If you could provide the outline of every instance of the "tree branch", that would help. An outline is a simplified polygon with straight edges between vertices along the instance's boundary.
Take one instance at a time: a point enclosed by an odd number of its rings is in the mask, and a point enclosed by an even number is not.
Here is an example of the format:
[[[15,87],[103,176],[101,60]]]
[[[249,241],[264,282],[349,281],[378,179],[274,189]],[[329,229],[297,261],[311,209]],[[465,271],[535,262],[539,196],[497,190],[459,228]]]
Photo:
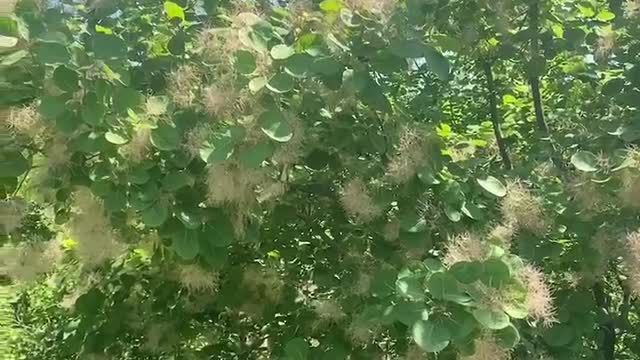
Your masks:
[[[512,169],[512,165],[508,151],[507,145],[504,139],[501,128],[499,115],[497,107],[497,93],[495,86],[492,70],[492,65],[488,60],[484,60],[482,65],[487,83],[487,87],[489,100],[489,107],[491,119],[496,140],[502,160],[504,167],[508,170]]]
[[[554,144],[547,124],[545,118],[542,102],[539,74],[531,68],[529,72],[528,80],[530,84],[532,93],[537,129],[543,134],[543,138],[549,141],[551,150],[551,158],[555,166],[560,169],[564,169],[564,164],[561,158],[558,154]],[[531,52],[530,56],[532,60],[542,58],[539,47],[539,0],[531,0],[529,4],[528,19],[529,17],[529,29],[531,33]]]
[[[610,318],[605,322],[600,324],[600,327],[603,333],[603,337],[600,349],[604,360],[615,360],[615,346],[617,341],[617,337],[615,329],[615,323],[614,319]],[[596,303],[599,307],[608,311],[608,298],[601,282],[597,282],[593,287],[593,292]]]

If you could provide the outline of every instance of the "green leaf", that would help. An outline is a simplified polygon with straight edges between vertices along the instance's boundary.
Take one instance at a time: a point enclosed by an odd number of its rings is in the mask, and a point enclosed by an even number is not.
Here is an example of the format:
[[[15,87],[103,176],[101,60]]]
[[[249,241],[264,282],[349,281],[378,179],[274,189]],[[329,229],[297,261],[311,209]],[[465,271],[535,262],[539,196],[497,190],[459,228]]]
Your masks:
[[[104,205],[106,210],[110,212],[115,212],[120,211],[126,208],[127,200],[126,196],[123,192],[117,191],[110,191],[104,198]]]
[[[598,160],[597,156],[590,152],[586,151],[579,151],[571,157],[571,163],[579,170],[585,172],[594,172],[598,170]]]
[[[79,87],[78,80],[79,80],[79,76],[77,72],[68,68],[63,65],[59,65],[56,69],[53,74],[53,79],[56,85],[62,90],[66,92],[72,92],[76,91]]]
[[[428,290],[435,299],[446,300],[454,302],[465,306],[470,304],[472,298],[460,291],[456,278],[447,272],[437,272],[430,277],[427,283]]]
[[[393,319],[402,323],[410,327],[417,321],[422,320],[428,320],[429,316],[429,313],[425,306],[422,302],[404,301],[400,301],[395,305],[394,305],[391,311],[391,315]]]
[[[306,341],[302,338],[295,338],[288,341],[285,346],[285,352],[288,360],[307,360],[308,355],[309,351],[309,347]]]
[[[510,325],[503,329],[496,331],[494,335],[496,340],[497,344],[504,349],[508,350],[512,349],[519,343],[520,339],[520,335],[516,327],[512,325]]]
[[[418,346],[425,351],[430,352],[439,352],[445,349],[450,344],[451,335],[448,328],[441,323],[427,320],[420,320],[415,323],[412,328],[412,335],[413,339]]]
[[[194,230],[202,228],[203,219],[202,214],[197,211],[182,210],[177,213],[176,216],[182,223],[187,229]]]
[[[13,65],[17,63],[24,58],[29,54],[29,52],[25,50],[19,50],[17,51],[12,53],[8,55],[3,56],[0,60],[0,66],[9,66]]]
[[[511,272],[509,267],[503,260],[493,258],[488,260],[483,263],[483,270],[480,279],[485,285],[496,288],[501,288],[511,280]]]
[[[165,1],[164,4],[164,9],[168,19],[170,20],[176,18],[177,18],[183,21],[185,20],[185,14],[183,8],[177,4],[171,1]]]
[[[524,319],[529,315],[529,311],[526,302],[523,301],[521,302],[514,301],[503,306],[503,310],[512,318],[519,319]]]
[[[444,211],[447,218],[453,222],[458,222],[462,219],[462,215],[461,211],[455,208],[451,205],[449,204],[445,204]]]
[[[18,38],[10,36],[8,36],[0,35],[0,48],[11,48],[17,45],[18,41]]]
[[[280,110],[273,108],[262,113],[258,119],[260,125],[263,132],[270,138],[278,142],[287,142],[293,138],[293,132],[291,126]]]
[[[492,176],[489,176],[485,179],[476,179],[477,183],[485,190],[491,194],[498,197],[503,197],[506,195],[507,191],[506,187],[496,178]]]
[[[616,16],[614,13],[606,9],[602,9],[596,16],[596,19],[600,21],[607,22],[613,20]]]
[[[274,148],[271,143],[264,141],[256,144],[247,149],[245,149],[238,153],[238,158],[242,164],[249,168],[257,168],[267,159],[272,156],[274,152]]]
[[[115,35],[95,34],[93,37],[93,49],[96,59],[104,60],[119,59],[126,59],[128,50],[126,43],[123,39]]]
[[[450,76],[450,68],[449,61],[439,51],[434,48],[430,46],[425,46],[424,55],[428,67],[432,72],[436,74],[438,78],[442,81],[448,81]]]
[[[182,229],[173,235],[173,248],[177,255],[185,260],[191,260],[195,259],[200,251],[200,247],[198,238],[199,236],[199,230],[194,230],[188,229],[183,227]]]
[[[435,185],[440,184],[440,180],[436,177],[436,175],[431,167],[432,166],[426,166],[421,169],[417,172],[418,177],[424,184],[429,185]]]
[[[410,300],[419,301],[424,299],[425,295],[422,282],[424,277],[425,276],[415,275],[399,278],[396,282],[396,289],[398,294]]]
[[[185,46],[186,36],[184,32],[180,31],[181,32],[178,32],[171,38],[167,44],[167,48],[171,54],[176,55],[180,55],[184,53],[185,51]]]
[[[254,55],[250,52],[245,50],[240,50],[235,52],[235,63],[234,61],[235,69],[240,73],[246,75],[252,74],[256,69],[256,59]]]
[[[29,163],[27,159],[19,152],[15,151],[9,152],[0,151],[0,178],[7,177],[16,177],[21,175],[26,172],[29,168]]]
[[[391,53],[399,57],[406,58],[422,58],[425,54],[426,48],[425,44],[418,40],[395,40],[391,42],[390,49]]]
[[[265,87],[268,81],[266,78],[262,77],[257,77],[252,79],[251,79],[248,86],[249,86],[250,91],[255,94],[261,90]]]
[[[295,54],[295,50],[291,47],[287,45],[283,44],[279,44],[270,49],[270,53],[271,57],[276,60],[283,60],[287,59],[293,55]]]
[[[200,150],[201,159],[209,164],[213,164],[221,162],[228,159],[233,153],[235,149],[235,145],[241,141],[244,138],[245,132],[244,128],[238,126],[234,126],[229,128],[224,132],[220,134],[216,134],[203,144],[202,148]]]
[[[313,62],[313,58],[306,54],[295,54],[288,58],[285,66],[285,70],[289,75],[300,78],[304,77],[307,73],[311,71]]]
[[[65,45],[57,42],[50,42],[40,41],[34,45],[33,49],[36,56],[42,63],[49,64],[55,64],[59,63],[64,64],[69,63],[70,59],[70,54]]]
[[[179,130],[174,126],[166,122],[160,122],[156,129],[152,130],[151,135],[151,141],[154,146],[160,150],[165,151],[172,151],[177,149],[180,145],[181,139],[181,135]]]
[[[286,93],[292,90],[294,86],[294,78],[286,73],[287,72],[283,72],[275,75],[267,82],[266,87],[273,92],[280,94]]]
[[[99,101],[97,96],[95,92],[87,92],[84,97],[82,106],[81,111],[81,117],[84,122],[88,124],[96,126],[101,123],[105,113],[106,109],[102,102]]]
[[[483,213],[480,207],[472,203],[468,202],[465,201],[462,205],[461,210],[462,213],[468,217],[475,220],[481,220],[483,217]]]
[[[204,241],[214,248],[226,247],[232,244],[235,240],[233,225],[227,216],[222,214],[208,223],[205,227],[202,233],[202,240]]]
[[[116,145],[123,145],[129,142],[129,140],[126,136],[126,134],[121,134],[111,130],[105,133],[105,139],[109,142]]]
[[[343,4],[341,0],[325,0],[320,3],[320,9],[324,11],[324,12],[333,13],[337,13],[343,8]]]
[[[498,330],[503,329],[511,325],[508,315],[502,311],[482,308],[476,308],[472,313],[474,317],[480,324],[489,329],[494,330]]]
[[[142,220],[147,227],[155,228],[160,226],[168,219],[169,213],[168,205],[160,201],[158,201],[146,209],[142,213]]]
[[[382,298],[389,296],[393,294],[395,289],[395,283],[397,279],[397,272],[393,269],[382,268],[375,272],[373,280],[371,284],[370,289],[371,294],[375,297]]]
[[[568,325],[564,324],[557,324],[544,332],[543,337],[544,341],[549,345],[553,347],[561,347],[565,346],[571,342],[574,338],[574,331],[572,327]]]
[[[474,282],[478,280],[483,270],[483,264],[477,261],[469,262],[462,261],[452,265],[449,271],[458,281],[464,284],[469,284]]]
[[[189,187],[193,186],[195,182],[194,178],[190,175],[184,172],[173,172],[166,175],[162,182],[163,187],[166,191],[173,192],[177,191],[184,187]]]
[[[47,120],[54,120],[65,112],[66,103],[63,99],[59,97],[49,96],[42,96],[40,105],[38,109],[40,114]]]

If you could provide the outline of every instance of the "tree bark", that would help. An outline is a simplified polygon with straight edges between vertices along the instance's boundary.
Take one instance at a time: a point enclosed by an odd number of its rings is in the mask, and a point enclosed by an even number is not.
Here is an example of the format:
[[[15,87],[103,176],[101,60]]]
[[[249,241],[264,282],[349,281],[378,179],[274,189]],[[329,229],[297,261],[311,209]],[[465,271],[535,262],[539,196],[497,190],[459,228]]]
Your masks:
[[[564,169],[564,164],[556,149],[548,126],[545,119],[540,88],[540,74],[530,71],[528,78],[532,93],[537,128],[542,134],[545,141],[549,141],[551,154],[551,158],[555,166],[560,169]],[[529,22],[529,29],[531,32],[531,39],[530,56],[532,60],[544,57],[540,54],[539,39],[539,0],[531,0],[529,4],[529,10],[528,14]]]
[[[512,170],[512,165],[507,146],[502,133],[500,120],[497,105],[497,92],[495,88],[495,84],[492,71],[492,64],[488,61],[483,61],[482,65],[487,83],[487,87],[489,100],[489,110],[495,136],[504,167],[508,170]]]

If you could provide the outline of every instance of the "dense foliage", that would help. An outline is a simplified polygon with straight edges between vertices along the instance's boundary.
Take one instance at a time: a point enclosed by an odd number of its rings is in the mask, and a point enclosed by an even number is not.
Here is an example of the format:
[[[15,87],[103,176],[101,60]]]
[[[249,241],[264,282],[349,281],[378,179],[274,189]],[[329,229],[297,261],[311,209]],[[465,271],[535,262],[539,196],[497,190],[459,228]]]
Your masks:
[[[6,353],[14,359],[444,359],[638,359],[640,355],[640,166],[638,108],[640,101],[640,3],[636,0],[348,0],[257,2],[210,0],[66,0],[56,1],[12,0],[0,3],[0,321]]]

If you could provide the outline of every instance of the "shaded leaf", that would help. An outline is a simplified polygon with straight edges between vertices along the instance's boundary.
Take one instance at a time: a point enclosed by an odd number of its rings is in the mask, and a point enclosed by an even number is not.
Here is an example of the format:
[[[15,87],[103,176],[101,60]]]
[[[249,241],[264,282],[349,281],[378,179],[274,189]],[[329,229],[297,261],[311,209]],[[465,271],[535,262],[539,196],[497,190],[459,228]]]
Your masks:
[[[506,195],[507,191],[506,187],[496,178],[492,176],[489,176],[485,179],[476,179],[477,183],[485,190],[491,194],[498,197],[503,197]]]
[[[412,338],[419,347],[425,351],[430,352],[439,352],[445,349],[449,345],[451,336],[448,328],[440,323],[427,320],[420,320],[415,323],[412,328]]]
[[[586,151],[579,151],[571,157],[571,162],[578,170],[586,172],[593,172],[598,170],[598,161],[597,156],[590,152]]]

